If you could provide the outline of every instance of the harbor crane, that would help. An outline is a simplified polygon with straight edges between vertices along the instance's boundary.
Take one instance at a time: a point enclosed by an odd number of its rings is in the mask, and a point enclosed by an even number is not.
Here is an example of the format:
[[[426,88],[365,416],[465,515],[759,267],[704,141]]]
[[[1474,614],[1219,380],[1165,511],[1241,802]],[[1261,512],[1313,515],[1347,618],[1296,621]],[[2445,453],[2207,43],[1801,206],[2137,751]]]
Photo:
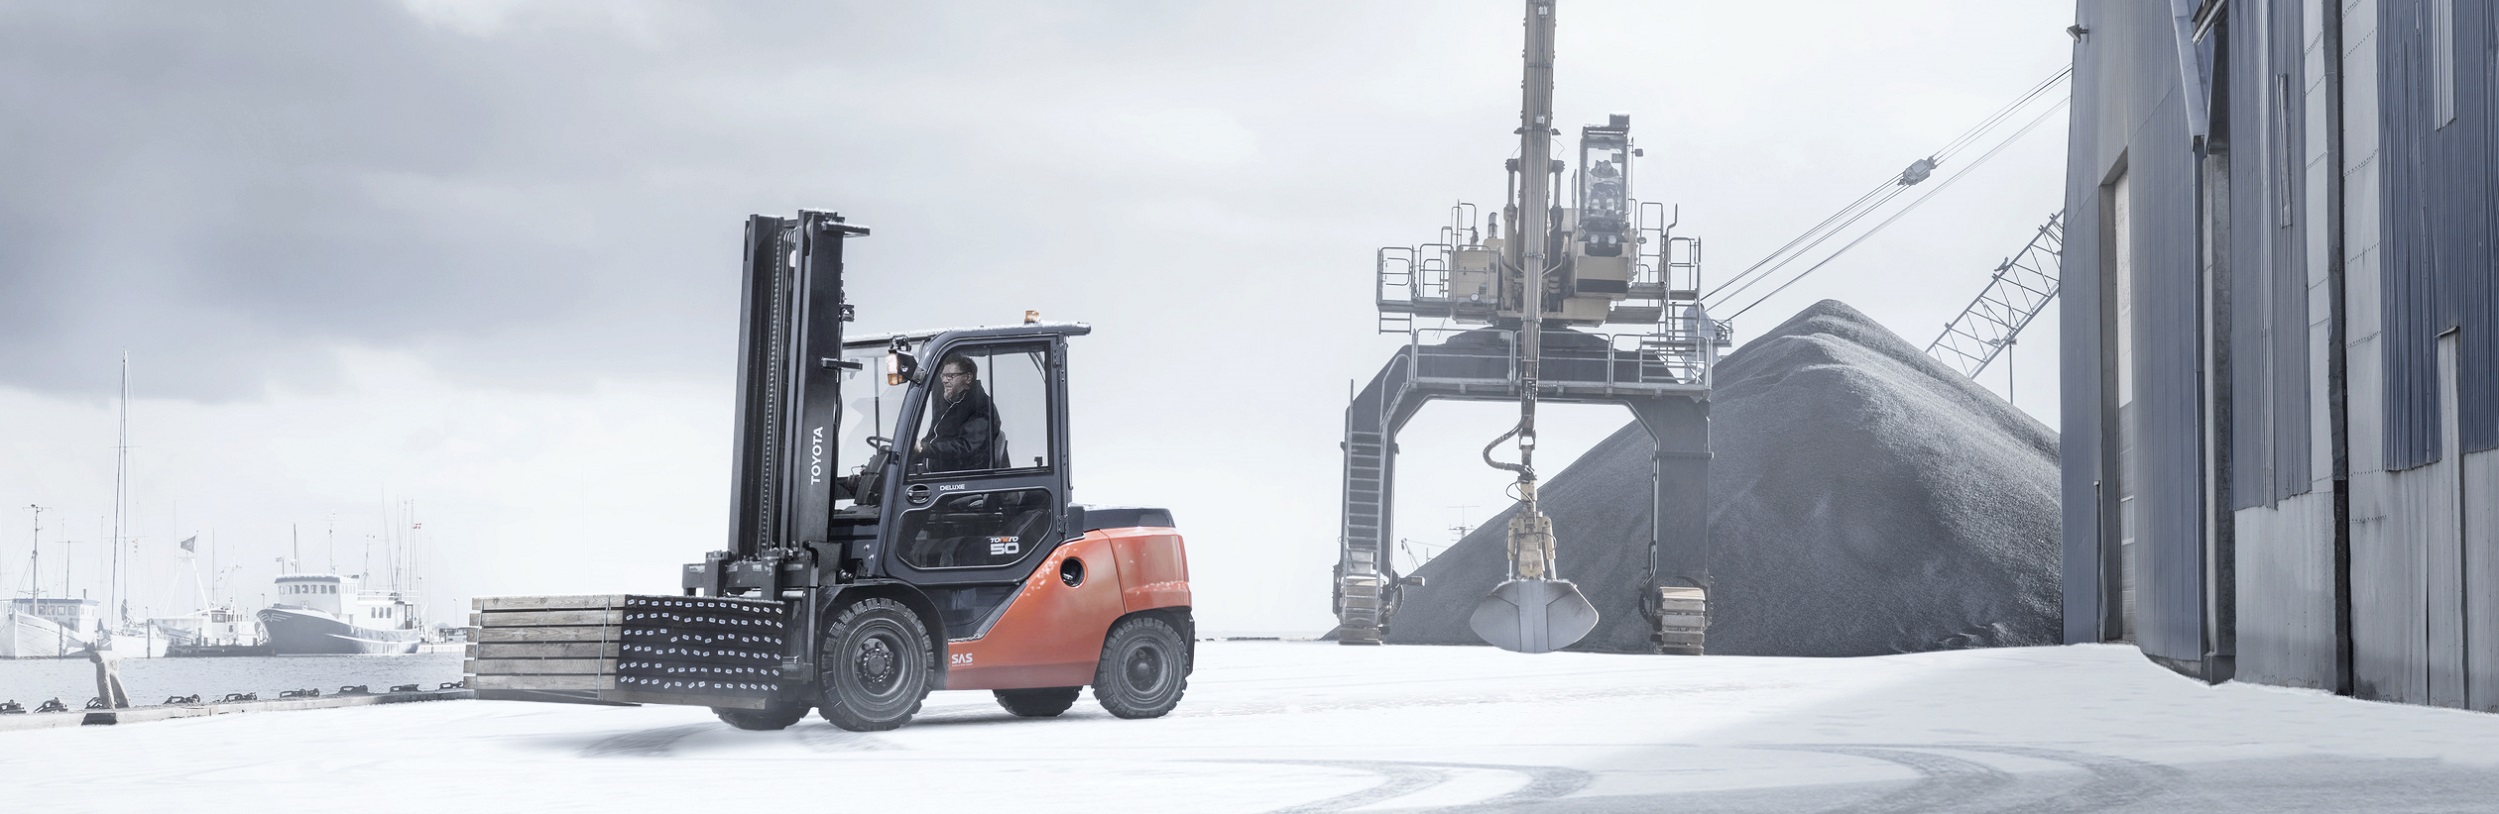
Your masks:
[[[1634,147],[1628,114],[1581,128],[1576,163],[1554,158],[1555,0],[1527,0],[1518,157],[1507,162],[1508,200],[1478,228],[1474,205],[1459,203],[1433,243],[1379,249],[1374,264],[1380,332],[1405,335],[1406,343],[1351,400],[1345,423],[1341,542],[1332,600],[1341,644],[1380,644],[1406,591],[1431,589],[1394,571],[1391,503],[1398,431],[1430,400],[1515,401],[1519,423],[1483,449],[1487,464],[1514,473],[1519,508],[1507,526],[1507,579],[1473,609],[1469,626],[1486,642],[1515,652],[1539,653],[1569,647],[1594,630],[1602,614],[1557,561],[1554,525],[1541,509],[1536,459],[1538,407],[1543,402],[1618,404],[1629,408],[1655,444],[1650,538],[1618,542],[1647,548],[1648,574],[1637,612],[1649,622],[1649,643],[1657,653],[1701,654],[1705,644],[1709,582],[1707,529],[1708,419],[1711,368],[1732,339],[1731,326],[1710,319],[1699,303],[1701,242],[1675,233],[1669,207],[1633,198]],[[1495,460],[1495,449],[1515,441],[1516,461]]]

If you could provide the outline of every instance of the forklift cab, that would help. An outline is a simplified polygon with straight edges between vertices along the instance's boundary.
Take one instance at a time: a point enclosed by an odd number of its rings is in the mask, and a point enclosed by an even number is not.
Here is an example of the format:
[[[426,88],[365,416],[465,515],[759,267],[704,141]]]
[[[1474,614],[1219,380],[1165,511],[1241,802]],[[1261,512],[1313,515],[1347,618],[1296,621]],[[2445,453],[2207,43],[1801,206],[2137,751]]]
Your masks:
[[[1060,531],[1068,494],[1065,366],[1066,338],[1090,332],[1083,324],[948,331],[921,344],[920,364],[899,402],[876,496],[892,528],[883,565],[868,570],[922,585],[1022,578],[1014,569]]]
[[[977,638],[1037,566],[1061,541],[1084,533],[1069,524],[1066,364],[1067,338],[1089,333],[1088,325],[1068,324],[958,330],[936,334],[881,337],[847,344],[845,357],[860,363],[852,381],[877,385],[847,408],[841,458],[866,462],[837,482],[834,537],[849,540],[859,577],[892,579],[920,587],[936,606],[947,638]]]

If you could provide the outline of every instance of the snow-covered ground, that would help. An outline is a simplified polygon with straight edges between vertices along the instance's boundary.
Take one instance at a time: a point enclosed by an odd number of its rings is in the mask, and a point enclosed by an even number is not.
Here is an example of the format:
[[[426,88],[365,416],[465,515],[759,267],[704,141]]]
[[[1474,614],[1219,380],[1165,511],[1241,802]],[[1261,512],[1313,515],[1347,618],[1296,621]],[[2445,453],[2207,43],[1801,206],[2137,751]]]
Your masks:
[[[1573,654],[1525,656],[1476,647],[1351,648],[1300,642],[1207,642],[1183,704],[1164,720],[1119,721],[1086,699],[1058,720],[1013,719],[981,692],[937,693],[912,725],[886,734],[850,734],[813,719],[780,733],[734,731],[696,707],[607,708],[474,700],[0,733],[0,798],[8,811],[394,811],[479,813],[513,811],[1359,811],[1452,808],[1553,811],[2499,811],[2499,716],[2355,701],[2315,692],[2244,685],[2206,686],[2168,673],[2121,646],[1962,651],[1860,659],[1682,658]]]

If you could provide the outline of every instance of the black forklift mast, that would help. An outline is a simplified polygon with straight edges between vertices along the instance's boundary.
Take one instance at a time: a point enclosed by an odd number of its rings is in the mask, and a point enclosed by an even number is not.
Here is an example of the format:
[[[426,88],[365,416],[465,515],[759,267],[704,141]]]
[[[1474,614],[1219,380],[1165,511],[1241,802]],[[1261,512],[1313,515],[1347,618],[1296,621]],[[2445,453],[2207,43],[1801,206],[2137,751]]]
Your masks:
[[[757,592],[756,598],[777,599],[785,587],[813,587],[843,564],[819,561],[817,552],[828,539],[834,507],[838,447],[833,438],[841,423],[840,382],[844,367],[857,367],[842,360],[843,326],[855,316],[842,291],[844,241],[869,234],[867,227],[846,223],[838,213],[802,210],[796,218],[751,216],[746,229],[730,534],[727,547],[688,567],[684,585],[687,595]]]

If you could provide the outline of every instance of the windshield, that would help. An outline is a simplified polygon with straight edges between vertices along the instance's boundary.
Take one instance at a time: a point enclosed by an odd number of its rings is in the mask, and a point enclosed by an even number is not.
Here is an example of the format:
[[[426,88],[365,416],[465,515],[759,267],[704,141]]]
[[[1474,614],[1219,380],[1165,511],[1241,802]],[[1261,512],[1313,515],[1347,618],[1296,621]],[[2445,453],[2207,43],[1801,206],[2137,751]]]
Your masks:
[[[845,400],[837,442],[837,457],[842,475],[854,475],[862,472],[876,450],[866,442],[872,436],[892,438],[908,385],[887,385],[884,373],[884,357],[889,346],[880,342],[873,346],[843,348],[843,359],[859,363],[859,368],[841,370],[842,390]]]

